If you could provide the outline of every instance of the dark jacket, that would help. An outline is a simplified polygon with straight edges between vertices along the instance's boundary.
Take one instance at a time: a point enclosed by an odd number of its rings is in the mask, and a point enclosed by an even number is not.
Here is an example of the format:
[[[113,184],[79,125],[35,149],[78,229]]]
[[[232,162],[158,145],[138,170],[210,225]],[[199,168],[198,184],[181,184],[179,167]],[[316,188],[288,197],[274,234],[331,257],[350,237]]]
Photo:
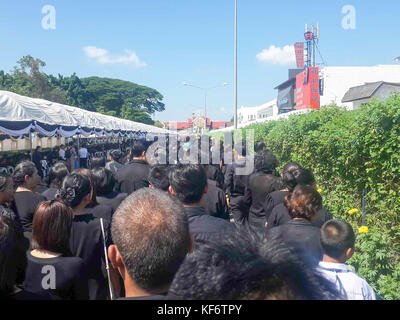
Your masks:
[[[118,170],[116,177],[119,184],[119,191],[122,193],[127,193],[128,195],[141,188],[149,186],[148,178],[149,170],[149,166],[146,161],[140,160],[133,160],[127,164],[123,167]]]
[[[281,179],[278,177],[272,174],[261,172],[257,172],[252,174],[249,178],[249,182],[245,192],[244,198],[244,202],[249,208],[249,224],[256,227],[264,228],[265,223],[268,218],[264,210],[264,206],[266,195],[282,187]]]
[[[266,234],[267,238],[267,241],[282,241],[300,255],[308,262],[314,265],[322,260],[323,253],[320,241],[320,228],[317,227],[311,224],[311,222],[305,219],[293,219],[286,223],[277,227],[269,229]]]
[[[204,203],[204,207],[206,211],[209,215],[227,220],[229,220],[229,216],[225,194],[222,189],[218,188],[216,182],[212,180],[208,179],[208,191],[205,197]]]
[[[195,249],[197,244],[207,242],[219,242],[224,233],[229,232],[233,232],[235,229],[234,225],[229,222],[225,220],[208,215],[203,207],[185,207],[184,210],[188,218],[189,222],[189,229],[195,240]]]
[[[289,194],[289,191],[282,191],[278,190],[270,193],[266,195],[263,207],[265,215],[269,217],[272,212],[273,208],[281,203],[283,203],[283,201],[286,195]]]
[[[104,205],[110,206],[113,210],[115,212],[121,203],[127,196],[127,194],[125,193],[121,193],[113,192],[109,194],[101,196],[97,196],[96,199],[99,204]]]
[[[290,217],[288,210],[283,203],[278,204],[280,205],[275,206],[268,220],[268,229],[273,228],[286,223],[293,219]],[[324,223],[332,218],[332,216],[328,210],[323,207],[318,211],[316,218],[311,222],[315,227],[321,228]]]

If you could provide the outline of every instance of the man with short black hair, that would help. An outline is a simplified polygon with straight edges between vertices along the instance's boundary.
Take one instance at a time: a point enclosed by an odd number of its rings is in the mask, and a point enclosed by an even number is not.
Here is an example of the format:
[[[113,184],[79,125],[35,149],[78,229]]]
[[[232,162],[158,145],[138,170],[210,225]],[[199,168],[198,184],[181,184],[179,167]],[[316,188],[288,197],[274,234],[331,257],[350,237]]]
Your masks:
[[[187,164],[189,165],[179,164],[170,168],[169,177],[169,192],[183,203],[185,211],[188,217],[190,230],[194,237],[195,241],[195,250],[197,245],[205,242],[214,241],[218,242],[225,234],[235,230],[234,225],[225,220],[208,215],[203,206],[206,193],[208,192],[208,188],[207,177],[203,167],[201,165]]]
[[[156,189],[157,189],[168,192],[169,184],[168,172],[170,167],[167,165],[156,165],[150,167],[150,171],[149,173],[148,180],[150,184],[149,187]]]
[[[139,141],[135,141],[133,145],[131,150],[132,154],[132,160],[123,167],[118,170],[116,177],[119,184],[119,188],[120,192],[130,194],[135,191],[141,188],[149,186],[148,178],[149,170],[149,166],[146,160],[145,152],[145,147],[143,143]]]
[[[191,250],[193,242],[189,233],[188,220],[184,212],[182,204],[167,193],[149,188],[144,188],[135,192],[123,201],[114,215],[112,221],[112,238],[115,244],[110,246],[108,253],[109,258],[114,268],[119,270],[124,282],[126,298],[138,300],[159,300],[164,299],[175,274],[186,256]]]
[[[324,223],[321,229],[321,243],[323,251],[323,261],[320,262],[317,269],[324,276],[337,286],[340,291],[347,296],[348,300],[376,300],[376,296],[374,291],[366,281],[365,279],[355,273],[345,262],[353,256],[355,244],[355,234],[350,224],[343,220],[337,219],[333,219]]]

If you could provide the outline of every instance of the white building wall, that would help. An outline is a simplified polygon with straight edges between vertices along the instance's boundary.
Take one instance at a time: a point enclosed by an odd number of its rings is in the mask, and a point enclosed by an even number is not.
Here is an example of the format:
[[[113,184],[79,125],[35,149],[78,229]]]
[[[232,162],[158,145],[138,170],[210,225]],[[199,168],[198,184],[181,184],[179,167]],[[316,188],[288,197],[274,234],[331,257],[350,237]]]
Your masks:
[[[320,97],[320,105],[322,106],[334,103],[340,106],[345,106],[349,109],[353,108],[353,103],[341,103],[342,99],[346,92],[352,87],[362,85],[368,82],[372,82],[383,81],[400,83],[400,65],[378,65],[376,66],[344,67],[326,67],[321,69],[320,74],[321,78],[324,78],[324,95]]]

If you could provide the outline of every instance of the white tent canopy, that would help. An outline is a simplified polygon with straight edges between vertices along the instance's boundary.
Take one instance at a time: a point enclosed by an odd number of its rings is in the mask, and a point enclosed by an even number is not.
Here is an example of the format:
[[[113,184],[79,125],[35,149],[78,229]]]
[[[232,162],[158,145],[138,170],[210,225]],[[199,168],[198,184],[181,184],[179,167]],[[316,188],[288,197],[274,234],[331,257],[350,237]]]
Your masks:
[[[25,134],[33,129],[46,136],[52,136],[58,132],[63,136],[69,137],[78,133],[88,136],[92,134],[101,135],[111,135],[130,136],[137,134],[157,133],[162,134],[175,133],[171,131],[153,126],[92,112],[79,108],[61,104],[41,99],[31,98],[6,91],[0,91],[0,130],[11,136],[19,136]]]

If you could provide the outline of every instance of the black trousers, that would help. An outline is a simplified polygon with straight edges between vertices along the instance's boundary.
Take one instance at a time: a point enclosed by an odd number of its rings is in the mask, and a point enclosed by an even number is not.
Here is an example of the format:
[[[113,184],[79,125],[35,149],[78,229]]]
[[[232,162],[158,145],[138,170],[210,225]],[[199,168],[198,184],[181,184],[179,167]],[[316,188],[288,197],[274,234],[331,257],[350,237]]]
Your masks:
[[[80,158],[80,168],[86,168],[88,167],[87,158]]]
[[[244,204],[244,196],[238,196],[234,197],[232,195],[230,198],[230,213],[236,224],[246,224],[248,220],[249,211],[249,207]]]

